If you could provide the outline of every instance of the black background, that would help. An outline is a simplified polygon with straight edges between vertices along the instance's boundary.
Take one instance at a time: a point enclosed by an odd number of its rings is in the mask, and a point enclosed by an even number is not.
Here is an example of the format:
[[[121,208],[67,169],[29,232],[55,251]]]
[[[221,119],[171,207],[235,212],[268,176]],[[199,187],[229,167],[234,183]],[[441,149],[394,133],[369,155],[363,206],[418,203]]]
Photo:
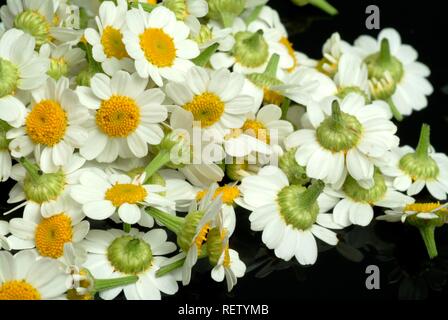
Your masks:
[[[225,283],[216,283],[211,279],[206,265],[194,274],[190,286],[180,289],[176,296],[164,297],[166,301],[179,302],[183,301],[226,300],[230,298],[272,300],[301,299],[440,299],[447,296],[446,282],[448,273],[448,227],[439,228],[436,232],[440,256],[432,261],[428,261],[422,241],[417,231],[405,225],[376,222],[365,228],[355,227],[341,233],[341,242],[337,249],[322,246],[316,265],[309,267],[300,267],[297,262],[285,263],[274,258],[273,253],[259,248],[262,244],[260,233],[251,232],[247,221],[248,213],[241,210],[238,214],[237,229],[230,245],[240,251],[241,257],[252,270],[241,280],[230,294],[226,293]],[[362,1],[334,0],[330,1],[341,11],[337,17],[331,17],[312,7],[295,7],[286,0],[271,0],[269,4],[279,11],[288,30],[295,49],[305,53],[314,58],[321,58],[321,46],[333,32],[338,31],[343,39],[351,43],[361,34],[377,35],[378,30],[367,30],[365,26],[366,15],[365,10],[368,5],[374,4],[380,7],[381,28],[394,27],[400,32],[403,42],[412,45],[419,53],[419,60],[429,66],[432,72],[429,79],[434,87],[434,93],[429,99],[429,106],[423,111],[414,113],[398,125],[401,143],[415,146],[418,139],[421,124],[425,122],[431,125],[432,143],[438,151],[447,153],[448,95],[448,57],[445,51],[448,26],[445,1],[428,1],[415,4],[409,1]],[[365,286],[365,268],[371,264],[378,265],[381,271],[381,290],[367,290]],[[10,207],[5,205],[11,182],[1,185],[0,211]]]

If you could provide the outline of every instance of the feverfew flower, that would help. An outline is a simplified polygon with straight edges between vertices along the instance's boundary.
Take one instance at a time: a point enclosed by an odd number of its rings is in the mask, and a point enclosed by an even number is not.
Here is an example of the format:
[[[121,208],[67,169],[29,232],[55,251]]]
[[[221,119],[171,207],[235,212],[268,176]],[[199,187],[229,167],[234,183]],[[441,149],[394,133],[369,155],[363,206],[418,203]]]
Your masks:
[[[290,135],[285,141],[287,148],[297,147],[296,158],[298,164],[306,167],[306,173],[310,178],[321,179],[328,183],[333,184],[338,188],[342,185],[348,172],[355,179],[368,184],[373,179],[374,171],[374,159],[381,157],[387,152],[398,145],[399,139],[394,135],[397,129],[395,125],[389,120],[386,112],[382,108],[378,108],[375,103],[366,106],[363,97],[353,93],[346,96],[342,101],[338,100],[328,99],[320,105],[312,104],[308,106],[308,116],[313,128],[299,130]]]
[[[445,154],[435,152],[430,145],[430,128],[427,124],[423,124],[418,145],[416,150],[408,146],[393,149],[390,161],[384,163],[381,167],[385,174],[393,178],[393,184],[396,189],[402,191],[406,191],[408,195],[412,196],[420,193],[425,186],[433,197],[439,200],[446,200],[448,191],[448,158]]]
[[[10,144],[11,154],[17,158],[29,156],[33,151],[42,169],[46,171],[54,170],[59,166],[66,165],[73,154],[75,149],[81,147],[85,143],[88,136],[87,130],[84,128],[84,124],[90,117],[88,110],[80,104],[76,94],[69,87],[69,80],[63,77],[58,80],[48,79],[46,85],[32,92],[33,101],[25,119],[25,126],[15,129],[10,130],[7,134],[7,138],[12,140]]]
[[[89,133],[88,138],[89,143],[83,145],[80,149],[80,154],[88,160],[95,159],[100,162],[111,163],[119,157],[126,158],[136,157],[140,158],[148,155],[148,144],[155,145],[160,143],[164,135],[163,131],[160,125],[168,116],[167,108],[162,104],[165,98],[164,94],[160,89],[156,88],[146,90],[148,80],[140,78],[137,72],[131,75],[124,71],[118,71],[112,78],[100,73],[95,75],[91,80],[91,87],[78,86],[77,91],[81,103],[89,109],[95,111],[95,119],[88,124]]]
[[[100,298],[107,300],[111,300],[116,297],[123,291],[128,300],[161,300],[161,292],[171,295],[178,291],[178,286],[174,277],[169,274],[157,278],[156,273],[160,267],[166,260],[162,255],[168,254],[174,251],[177,247],[174,243],[167,241],[167,235],[165,231],[161,229],[154,229],[146,233],[133,229],[128,233],[116,229],[112,229],[107,231],[101,230],[91,230],[87,236],[83,244],[89,253],[86,261],[84,265],[92,274],[95,278],[116,278],[137,275],[139,280],[136,283],[122,286],[100,292]]]
[[[315,237],[316,237],[331,245],[336,245],[338,241],[336,234],[326,228],[338,229],[342,228],[333,221],[332,215],[322,213],[318,199],[325,186],[322,182],[315,182],[311,187],[307,188],[297,185],[290,185],[287,177],[278,167],[267,166],[259,171],[258,175],[243,178],[240,188],[244,202],[240,204],[253,211],[249,218],[251,222],[251,229],[255,231],[263,231],[262,240],[269,249],[275,249],[275,255],[284,260],[288,261],[295,256],[298,262],[304,265],[315,264],[318,253]]]
[[[149,13],[145,11],[141,8],[128,11],[126,19],[128,29],[124,33],[123,41],[125,44],[127,52],[135,61],[135,68],[141,77],[146,78],[150,78],[159,86],[163,86],[163,79],[174,81],[185,81],[186,72],[194,65],[190,60],[198,56],[200,52],[197,43],[189,39],[190,29],[183,22],[177,21],[174,13],[165,7],[161,6],[154,9]]]

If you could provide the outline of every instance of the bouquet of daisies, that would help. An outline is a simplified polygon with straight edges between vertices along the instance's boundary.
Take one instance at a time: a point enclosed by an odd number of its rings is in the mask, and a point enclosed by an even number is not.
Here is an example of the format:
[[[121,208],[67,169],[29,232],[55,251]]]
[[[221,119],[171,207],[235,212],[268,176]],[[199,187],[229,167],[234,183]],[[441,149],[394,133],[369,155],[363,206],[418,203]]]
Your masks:
[[[367,226],[374,218],[374,207],[381,207],[384,214],[377,219],[407,223],[419,229],[431,258],[438,255],[433,232],[447,221],[448,208],[442,203],[448,193],[448,157],[430,146],[430,127],[423,123],[417,147],[400,146],[396,122],[427,106],[427,97],[434,90],[428,81],[429,69],[418,61],[415,49],[403,43],[394,29],[383,29],[377,39],[362,35],[351,45],[334,33],[323,46],[322,56],[316,60],[294,49],[278,13],[261,0],[168,0],[158,1],[8,0],[0,9],[0,181],[14,180],[7,203],[11,204],[0,216],[0,299],[115,299],[122,291],[127,299],[160,299],[164,295],[175,295],[181,285],[188,285],[198,259],[209,262],[211,277],[218,282],[225,281],[229,292],[246,272],[246,266],[231,245],[237,221],[249,218],[251,230],[262,232],[262,242],[280,259],[306,265],[314,264],[318,256],[317,241],[338,245],[337,231],[352,225]],[[434,199],[433,203],[416,203],[414,197],[426,187]],[[333,14],[335,9],[324,1],[310,1]],[[250,216],[235,209],[239,206],[250,211]]]

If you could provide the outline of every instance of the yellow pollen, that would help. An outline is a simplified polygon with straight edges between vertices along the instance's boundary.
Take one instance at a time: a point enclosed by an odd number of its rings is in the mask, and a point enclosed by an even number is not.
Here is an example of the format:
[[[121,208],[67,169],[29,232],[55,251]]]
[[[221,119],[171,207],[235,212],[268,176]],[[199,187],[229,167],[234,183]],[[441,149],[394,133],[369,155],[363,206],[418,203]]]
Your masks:
[[[36,248],[41,255],[46,257],[57,258],[63,256],[64,250],[64,243],[71,242],[73,233],[70,217],[63,213],[59,214],[42,220],[38,225],[35,232],[35,240]]]
[[[216,199],[217,196],[220,195],[223,203],[228,205],[232,205],[233,204],[235,199],[240,196],[240,191],[237,186],[230,186],[226,186],[218,187],[213,196],[213,199]],[[208,190],[198,191],[196,198],[199,202],[204,197],[207,191]]]
[[[293,60],[293,66],[286,71],[291,72],[298,66],[298,64],[297,58],[295,52],[295,51],[292,44],[287,37],[282,37],[280,41],[281,44],[285,46],[289,54]]]
[[[24,280],[11,280],[4,283],[0,285],[0,300],[40,300],[41,296],[38,290]]]
[[[102,101],[101,105],[96,114],[96,124],[102,131],[102,132],[111,137],[127,137],[136,130],[140,122],[140,110],[136,103],[132,98],[124,96],[114,95],[108,100]]]
[[[146,0],[148,4],[152,4],[153,5],[157,4],[158,1],[156,0]]]
[[[36,104],[26,119],[26,131],[31,140],[36,144],[40,144],[48,146],[53,146],[61,141],[65,134],[68,124],[66,112],[63,109],[59,103],[53,100],[43,100]]]
[[[229,251],[229,247],[228,244],[224,250],[224,256],[223,265],[225,268],[229,268],[231,264],[231,261]]]
[[[283,103],[284,99],[284,96],[280,93],[276,91],[272,90],[269,89],[269,88],[265,88],[263,89],[264,93],[264,102],[267,104],[274,104],[279,106]]]
[[[207,92],[195,96],[192,101],[182,107],[188,111],[192,112],[195,121],[200,121],[202,127],[208,127],[214,124],[219,121],[221,117],[224,112],[225,107],[224,103],[218,96],[213,93]]]
[[[440,207],[442,205],[438,202],[436,203],[419,203],[407,204],[404,209],[405,213],[406,211],[423,212],[430,212]],[[443,208],[439,210],[441,212],[448,213],[448,209],[447,208]]]
[[[267,128],[260,121],[248,119],[249,120],[246,120],[242,128],[242,129],[245,133],[250,135],[265,143],[269,143],[270,139],[269,132]]]
[[[104,49],[104,53],[106,54],[107,58],[112,58],[112,57],[116,58],[120,60],[129,56],[125,48],[125,46],[122,40],[123,37],[121,31],[110,26],[107,26],[103,31],[101,38],[101,42]]]
[[[146,59],[152,64],[160,68],[165,67],[171,67],[173,64],[176,57],[176,50],[173,39],[161,29],[157,28],[148,28],[139,36],[140,40],[140,45],[145,54]]]
[[[198,250],[201,250],[203,243],[207,240],[207,236],[209,232],[211,227],[210,224],[205,224],[200,231],[198,235],[195,240]]]
[[[144,201],[147,195],[147,191],[144,187],[140,185],[130,184],[121,184],[117,183],[106,191],[105,199],[111,201],[115,207],[119,207],[125,203],[131,204],[135,204]]]

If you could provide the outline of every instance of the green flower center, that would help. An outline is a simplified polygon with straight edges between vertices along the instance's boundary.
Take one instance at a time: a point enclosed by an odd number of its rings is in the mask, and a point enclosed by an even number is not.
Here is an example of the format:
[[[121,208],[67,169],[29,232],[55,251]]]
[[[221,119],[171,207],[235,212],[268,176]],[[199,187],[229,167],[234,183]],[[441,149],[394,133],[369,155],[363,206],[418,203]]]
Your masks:
[[[122,273],[130,275],[136,275],[149,269],[152,265],[153,256],[151,248],[148,243],[141,239],[126,235],[115,239],[109,246],[107,250],[107,256],[109,261],[114,268],[116,270]]]
[[[332,108],[332,115],[324,120],[316,130],[316,136],[319,143],[322,147],[333,152],[347,151],[357,146],[361,139],[363,132],[362,124],[357,119],[357,118],[341,111],[338,102],[334,101]]]
[[[267,62],[269,55],[269,50],[268,45],[265,40],[261,30],[254,33],[245,31],[239,32],[235,35],[235,44],[233,50],[234,56],[237,62],[238,62],[245,67],[251,68],[255,68],[260,66]]]
[[[419,156],[415,153],[410,153],[405,155],[400,159],[399,164],[399,168],[414,180],[432,180],[438,177],[440,171],[438,166],[435,160],[428,156],[424,157]]]
[[[19,71],[17,67],[11,62],[0,57],[0,98],[10,95],[13,95],[17,87],[19,79]]]
[[[310,186],[308,189],[302,186],[294,185],[286,186],[278,193],[277,198],[280,214],[286,224],[291,226],[295,229],[300,230],[308,230],[316,222],[317,216],[319,213],[319,207],[317,203],[317,198],[324,188],[324,184],[319,181]]]
[[[201,27],[199,33],[194,39],[198,44],[204,44],[209,41],[213,39],[213,33],[211,29],[209,27],[205,25],[201,25]]]
[[[15,27],[31,35],[35,38],[37,47],[39,47],[43,44],[51,41],[50,30],[50,24],[43,15],[36,11],[28,10],[22,12],[15,17],[14,24]]]
[[[208,16],[213,20],[217,20],[222,22],[225,27],[231,27],[235,18],[239,16],[245,10],[246,0],[207,0],[209,8]]]
[[[9,144],[10,141],[6,138],[6,135],[11,126],[4,121],[2,120],[0,120],[0,151],[4,150],[8,150]]]
[[[50,68],[47,73],[50,76],[56,80],[59,80],[62,76],[66,76],[67,75],[69,70],[68,65],[64,59],[60,58],[56,59],[54,58],[50,60]]]
[[[185,0],[164,0],[163,5],[175,13],[177,19],[182,21],[189,15],[187,5]]]
[[[370,101],[370,100],[365,91],[364,92],[361,88],[353,86],[348,86],[350,87],[339,88],[337,95],[340,99],[343,99],[348,95],[352,93],[356,93],[364,97],[364,100],[367,105]]]
[[[59,172],[57,173],[49,173],[43,174],[41,173],[36,176],[27,175],[24,181],[24,191],[27,200],[30,200],[39,204],[57,199],[61,195],[64,190],[66,182],[65,176],[63,172]]]
[[[356,180],[350,176],[348,176],[342,188],[345,194],[351,199],[356,202],[364,203],[373,204],[382,199],[385,195],[387,191],[387,187],[383,176],[380,171],[376,170],[374,174],[374,184],[371,188],[367,189],[360,186]]]

